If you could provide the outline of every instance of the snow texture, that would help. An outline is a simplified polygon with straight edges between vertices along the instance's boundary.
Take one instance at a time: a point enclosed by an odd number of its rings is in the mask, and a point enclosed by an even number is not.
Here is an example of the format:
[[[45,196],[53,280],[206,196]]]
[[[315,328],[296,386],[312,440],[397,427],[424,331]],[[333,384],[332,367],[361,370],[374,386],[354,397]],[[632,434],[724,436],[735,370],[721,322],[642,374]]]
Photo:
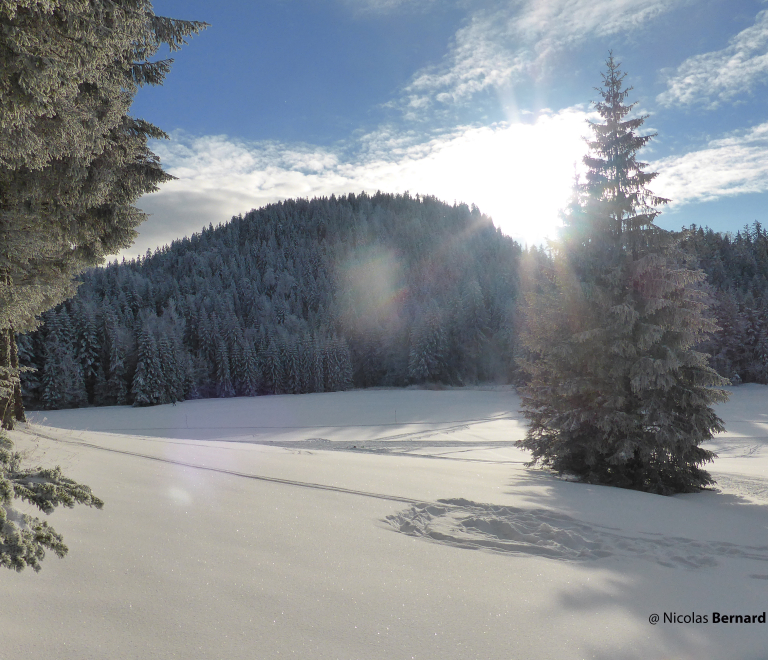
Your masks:
[[[49,519],[70,546],[66,559],[47,556],[41,573],[5,571],[1,576],[0,658],[177,658],[510,659],[764,658],[768,640],[767,624],[649,624],[650,614],[752,614],[768,609],[765,587],[768,576],[768,386],[744,385],[732,389],[733,399],[717,408],[728,429],[711,446],[720,456],[710,468],[719,485],[709,492],[668,497],[577,483],[523,467],[529,456],[512,445],[525,431],[516,395],[510,389],[372,390],[303,395],[202,400],[149,408],[111,407],[32,413],[30,426],[11,433],[30,463],[61,465],[67,475],[89,485],[105,502],[104,510],[59,510]]]
[[[669,567],[681,566],[694,568],[717,565],[717,557],[743,557],[760,561],[768,561],[768,546],[741,546],[725,542],[704,542],[682,537],[670,537],[649,533],[639,536],[622,534],[618,529],[597,525],[586,525],[566,515],[544,509],[527,510],[476,503],[461,499],[439,500],[437,504],[418,504],[405,511],[386,518],[394,528],[409,535],[427,538],[440,543],[471,549],[484,549],[513,554],[528,554],[557,559],[579,560],[586,559],[641,557]]]

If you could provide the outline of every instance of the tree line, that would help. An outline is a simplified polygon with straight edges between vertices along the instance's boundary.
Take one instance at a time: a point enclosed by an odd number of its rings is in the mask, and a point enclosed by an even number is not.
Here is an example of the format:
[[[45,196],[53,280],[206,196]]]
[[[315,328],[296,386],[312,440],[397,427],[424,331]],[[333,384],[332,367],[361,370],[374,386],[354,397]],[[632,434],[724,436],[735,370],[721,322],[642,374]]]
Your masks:
[[[211,227],[139,259],[88,271],[76,297],[43,314],[44,326],[17,338],[21,364],[28,369],[21,381],[26,406],[50,409],[97,405],[152,405],[196,398],[333,391],[354,387],[393,386],[432,382],[458,385],[496,379],[521,383],[527,377],[518,364],[522,349],[519,340],[521,272],[538,260],[538,280],[545,280],[554,263],[550,252],[523,248],[494,229],[489,218],[463,205],[450,206],[435,199],[378,193],[282,202],[256,210],[216,228]],[[758,222],[733,236],[694,226],[676,236],[681,249],[707,274],[706,291],[717,330],[699,343],[718,373],[735,382],[768,383],[768,235]]]
[[[211,227],[139,259],[85,272],[77,296],[44,314],[44,326],[18,339],[20,362],[26,369],[21,385],[26,405],[51,409],[92,405],[151,405],[191,398],[317,392],[381,385],[398,386],[432,381],[455,384],[510,378],[514,370],[512,320],[521,247],[495,229],[490,219],[467,205],[449,205],[430,197],[378,193],[282,202],[253,211],[216,228]]]

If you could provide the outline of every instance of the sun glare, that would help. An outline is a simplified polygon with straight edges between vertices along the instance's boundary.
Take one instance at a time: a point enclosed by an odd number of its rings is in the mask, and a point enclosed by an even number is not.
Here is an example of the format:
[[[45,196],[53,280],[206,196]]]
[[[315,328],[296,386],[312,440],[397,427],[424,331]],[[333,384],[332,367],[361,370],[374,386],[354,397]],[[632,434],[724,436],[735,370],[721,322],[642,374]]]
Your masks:
[[[176,165],[169,170],[179,179],[162,185],[160,192],[145,197],[142,207],[157,215],[141,229],[148,234],[130,250],[130,255],[142,254],[160,232],[168,242],[179,235],[196,231],[210,223],[226,222],[232,216],[285,198],[349,193],[362,191],[432,195],[443,201],[477,205],[506,234],[525,245],[539,244],[554,236],[560,223],[559,212],[568,202],[575,171],[580,171],[586,146],[582,138],[587,132],[587,112],[575,106],[558,112],[543,111],[532,121],[510,121],[483,127],[466,127],[388,156],[351,162],[326,157],[322,171],[293,169],[281,160],[273,162],[264,145],[250,145],[252,155],[246,158],[243,144],[218,145],[212,158],[207,140],[192,141],[189,146],[180,145],[178,153],[164,146],[165,159]],[[187,231],[179,225],[180,220],[168,221],[169,213],[172,218],[186,217]]]
[[[506,234],[523,243],[537,244],[554,235],[560,223],[559,212],[566,204],[570,195],[575,173],[581,170],[581,163],[586,147],[582,137],[586,133],[585,112],[577,110],[569,110],[554,114],[543,114],[533,123],[499,124],[489,127],[471,129],[438,147],[427,157],[401,169],[397,176],[408,182],[409,190],[432,194],[449,202],[456,201],[476,204],[483,212],[493,217],[495,224]]]

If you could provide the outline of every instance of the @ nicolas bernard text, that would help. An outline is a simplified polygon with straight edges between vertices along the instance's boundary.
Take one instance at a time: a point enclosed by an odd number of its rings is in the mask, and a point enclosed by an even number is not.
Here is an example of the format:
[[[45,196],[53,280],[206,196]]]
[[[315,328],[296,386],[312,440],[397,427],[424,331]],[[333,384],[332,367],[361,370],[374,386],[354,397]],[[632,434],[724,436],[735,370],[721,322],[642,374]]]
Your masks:
[[[739,614],[731,614],[718,612],[714,612],[705,614],[699,614],[694,612],[690,613],[664,612],[663,619],[663,623],[762,623],[766,623],[766,611],[761,613]]]

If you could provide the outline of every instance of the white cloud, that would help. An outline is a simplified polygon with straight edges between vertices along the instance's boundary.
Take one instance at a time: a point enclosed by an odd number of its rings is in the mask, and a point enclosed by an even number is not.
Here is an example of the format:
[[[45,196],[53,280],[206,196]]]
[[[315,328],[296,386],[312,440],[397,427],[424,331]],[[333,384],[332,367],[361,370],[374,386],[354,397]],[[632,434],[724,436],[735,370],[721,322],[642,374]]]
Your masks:
[[[487,89],[501,89],[525,77],[535,78],[546,70],[552,54],[586,41],[635,29],[686,0],[512,0],[491,9],[480,9],[473,14],[466,25],[457,32],[448,53],[440,64],[416,73],[398,104],[409,118],[417,118],[426,108],[467,100],[477,93]]]
[[[654,188],[657,193],[672,200],[671,207],[697,202],[704,202],[742,194],[768,192],[768,121],[751,129],[732,134],[724,138],[711,141],[706,148],[680,156],[669,157],[652,163],[652,168],[660,173]]]
[[[341,0],[347,5],[357,12],[371,14],[383,14],[398,11],[423,11],[438,0]]]
[[[721,50],[694,56],[684,61],[667,80],[668,89],[657,97],[657,101],[664,105],[704,103],[713,108],[722,102],[729,101],[738,95],[751,90],[755,84],[768,80],[768,11],[761,11],[756,17],[754,25],[744,30],[731,39],[729,45]]]
[[[129,258],[199,230],[204,226],[226,222],[233,216],[287,198],[378,191],[433,195],[448,202],[474,203],[507,234],[524,243],[540,243],[559,226],[559,211],[568,202],[575,166],[581,171],[587,113],[582,106],[555,112],[546,112],[530,123],[503,123],[482,127],[464,127],[420,141],[415,133],[383,129],[361,137],[355,144],[336,151],[309,145],[285,145],[273,142],[247,143],[222,136],[192,137],[178,132],[172,141],[155,147],[168,171],[180,179],[164,184],[159,192],[142,197],[139,205],[154,216],[140,228],[141,235],[134,246],[123,253]],[[671,208],[742,194],[768,192],[768,122],[712,141],[704,149],[652,162],[647,170],[660,172],[652,188],[658,194],[671,199]]]
[[[420,142],[414,134],[383,130],[364,136],[355,145],[355,156],[350,158],[331,150],[304,145],[281,145],[277,143],[247,143],[220,136],[195,138],[181,133],[174,134],[172,142],[159,144],[153,149],[160,155],[165,168],[179,179],[163,185],[159,192],[142,197],[139,207],[155,215],[140,228],[141,235],[134,246],[123,254],[133,256],[199,230],[204,226],[228,221],[232,216],[283,199],[365,191],[402,192],[435,196],[448,202],[474,203],[506,233],[528,243],[541,242],[559,223],[558,211],[567,203],[575,168],[585,153],[586,111],[579,106],[556,112],[544,112],[532,123],[500,124],[483,127],[464,127]]]

